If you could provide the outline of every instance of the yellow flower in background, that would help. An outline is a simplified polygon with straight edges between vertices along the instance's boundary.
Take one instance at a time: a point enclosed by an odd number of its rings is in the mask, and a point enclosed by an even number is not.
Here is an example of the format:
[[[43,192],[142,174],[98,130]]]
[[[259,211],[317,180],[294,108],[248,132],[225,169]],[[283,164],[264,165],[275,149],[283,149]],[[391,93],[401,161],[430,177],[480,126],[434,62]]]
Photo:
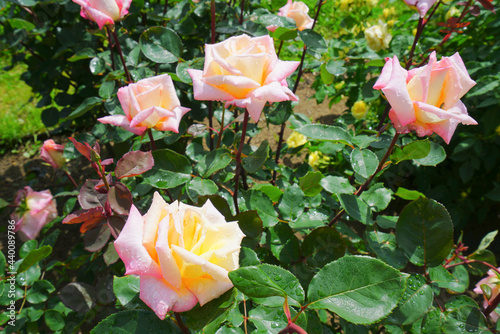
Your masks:
[[[445,15],[446,22],[449,18],[460,15],[461,13],[462,12],[455,7],[451,7],[447,12]]]
[[[343,88],[345,84],[345,81],[343,81],[336,83],[334,86],[334,87],[337,91]]]
[[[363,101],[356,101],[353,105],[351,109],[352,115],[357,119],[361,119],[365,117],[369,109],[367,104]]]
[[[293,131],[286,141],[287,145],[291,148],[293,148],[298,147],[307,143],[307,137],[295,131]]]
[[[378,0],[365,0],[366,4],[369,6],[374,7],[378,5]]]
[[[495,132],[499,135],[500,135],[500,125],[496,128]]]
[[[308,159],[308,164],[315,170],[317,170],[320,163],[320,153],[319,151],[315,151],[311,153],[310,152]]]
[[[340,8],[341,10],[345,10],[349,8],[350,4],[351,4],[355,1],[353,0],[340,0]]]
[[[392,39],[392,35],[388,32],[387,25],[380,20],[378,25],[371,26],[364,31],[366,41],[369,48],[375,51],[378,51],[382,49],[386,49],[389,45],[389,44]]]
[[[383,14],[384,18],[389,18],[387,17],[391,16],[395,15],[396,12],[395,7],[390,7],[392,8],[384,8],[383,10]]]

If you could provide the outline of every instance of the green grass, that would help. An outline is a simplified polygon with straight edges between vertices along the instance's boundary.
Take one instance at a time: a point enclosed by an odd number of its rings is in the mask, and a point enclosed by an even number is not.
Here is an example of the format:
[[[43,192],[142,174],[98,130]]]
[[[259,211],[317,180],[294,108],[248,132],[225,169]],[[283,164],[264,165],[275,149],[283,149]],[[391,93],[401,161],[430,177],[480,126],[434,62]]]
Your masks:
[[[40,133],[46,131],[41,119],[41,115],[42,109],[36,107],[37,99],[32,92],[30,87],[24,83],[21,78],[21,74],[26,71],[26,66],[18,64],[11,69],[6,71],[4,68],[10,65],[10,60],[8,56],[2,55],[0,59],[0,144],[15,144],[20,142],[23,137]]]

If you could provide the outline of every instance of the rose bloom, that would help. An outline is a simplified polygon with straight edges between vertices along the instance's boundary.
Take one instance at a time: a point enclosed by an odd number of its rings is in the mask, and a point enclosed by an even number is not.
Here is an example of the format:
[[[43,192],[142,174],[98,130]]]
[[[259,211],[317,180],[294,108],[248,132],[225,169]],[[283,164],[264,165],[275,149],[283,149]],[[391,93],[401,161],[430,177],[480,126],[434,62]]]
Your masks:
[[[289,137],[287,138],[286,142],[289,147],[292,148],[298,147],[307,143],[307,137],[304,135],[296,131],[293,131]]]
[[[500,279],[498,274],[494,271],[491,268],[488,272],[488,276],[479,281],[473,291],[478,294],[483,294],[483,290],[481,289],[481,285],[485,284],[489,286],[492,292],[490,300],[492,300],[499,294],[500,290]],[[500,315],[494,311],[490,313],[490,316],[495,323],[499,319]],[[488,306],[488,300],[485,298],[482,306],[486,309]]]
[[[314,20],[308,15],[309,8],[306,4],[301,1],[296,1],[288,0],[287,4],[279,9],[278,16],[288,17],[294,20],[299,31],[306,29],[311,29],[313,25]]]
[[[407,133],[415,129],[418,136],[424,136],[436,133],[449,143],[458,124],[477,125],[476,121],[467,114],[467,109],[460,99],[475,83],[470,77],[458,52],[450,57],[443,57],[440,61],[436,61],[436,54],[434,51],[430,56],[428,65],[407,71],[401,66],[396,56],[392,59],[388,58],[380,76],[373,89],[382,89],[391,106],[389,116],[398,133]]]
[[[168,205],[159,194],[155,193],[152,204],[146,215],[142,216],[133,204],[127,222],[114,244],[119,255],[125,264],[127,275],[134,274],[140,276],[140,298],[156,313],[159,318],[164,319],[168,311],[181,312],[190,310],[199,302],[201,306],[225,293],[234,286],[228,277],[228,272],[237,269],[239,265],[240,244],[244,235],[236,222],[227,222],[222,214],[208,200],[202,208],[186,205],[176,201]]]
[[[81,11],[80,13],[83,18],[96,22],[101,30],[105,25],[113,25],[115,21],[120,19],[127,14],[132,0],[72,0],[76,3],[81,6]]]
[[[63,157],[64,147],[63,145],[56,144],[53,139],[45,140],[41,149],[41,157],[45,162],[49,163],[52,167],[56,169],[60,168],[65,165],[66,159]]]
[[[23,189],[18,191],[15,198],[14,205],[17,205],[18,207],[11,217],[15,222],[15,227],[14,232],[18,232],[19,237],[24,241],[35,239],[38,235],[42,227],[57,217],[57,210],[55,200],[51,194],[50,190],[46,190],[39,192],[34,191],[31,187],[27,186]]]
[[[379,51],[379,50],[388,48],[389,44],[392,39],[392,35],[388,32],[387,28],[387,24],[386,24],[379,20],[379,24],[370,27],[365,30],[364,33],[367,44],[369,48],[375,51]]]
[[[356,101],[353,105],[351,109],[352,115],[357,119],[361,119],[365,117],[369,109],[367,105],[364,101]]]
[[[438,1],[436,0],[404,0],[405,3],[409,6],[417,9],[419,13],[422,18],[426,15],[427,11]]]
[[[190,69],[188,71],[193,81],[194,96],[196,100],[211,100],[224,101],[226,106],[235,105],[242,108],[246,108],[254,121],[258,121],[263,108],[267,102],[298,101],[297,97],[288,87],[286,79],[298,66],[300,62],[279,60],[275,52],[273,39],[269,36],[252,37],[242,34],[213,45],[207,44],[205,48],[206,57],[203,71]]]
[[[125,115],[115,115],[103,117],[98,119],[101,123],[119,126],[138,135],[142,135],[147,129],[152,128],[162,131],[169,131],[178,132],[180,122],[183,115],[191,109],[180,106],[180,102],[176,94],[172,79],[168,74],[154,76],[156,77],[147,78],[120,88],[117,94]]]

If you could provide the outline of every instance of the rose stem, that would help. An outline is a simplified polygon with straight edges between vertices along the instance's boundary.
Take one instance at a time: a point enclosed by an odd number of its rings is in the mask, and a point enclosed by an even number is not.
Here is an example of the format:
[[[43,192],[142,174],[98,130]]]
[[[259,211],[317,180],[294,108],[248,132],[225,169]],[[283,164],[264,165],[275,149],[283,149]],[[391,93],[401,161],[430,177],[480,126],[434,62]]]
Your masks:
[[[178,312],[174,312],[174,315],[178,326],[182,332],[186,334],[190,334],[190,332],[188,328],[187,328],[183,322],[181,317],[179,313]]]
[[[279,57],[282,47],[284,43],[283,39],[280,43],[277,54],[277,57]]]
[[[111,33],[112,32],[114,40],[115,40],[115,45],[119,54],[127,79],[129,83],[132,83],[133,81],[127,68],[121,47],[119,42],[118,37],[115,30],[114,29],[110,29]]]
[[[78,189],[78,185],[75,181],[71,176],[69,172],[70,171],[64,170],[65,173],[70,180],[72,182],[76,189]]]
[[[105,172],[100,160],[97,163],[100,173],[99,173],[104,183],[106,190],[108,190],[109,192],[110,187],[107,181]]]
[[[359,196],[368,186],[371,182],[375,176],[377,174],[382,170],[384,166],[386,161],[390,155],[399,137],[399,133],[396,132],[391,142],[387,151],[381,161],[380,161],[378,166],[376,170],[364,184],[360,186],[356,192],[354,194],[355,196]],[[337,213],[337,215],[329,222],[328,226],[332,227],[343,215],[345,212],[344,208]]]
[[[236,155],[236,163],[234,180],[235,184],[235,190],[234,188],[233,198],[235,206],[236,211],[237,215],[239,213],[238,200],[237,198],[238,194],[238,187],[241,163],[241,155],[243,148],[246,135],[246,132],[249,118],[249,114],[247,110],[245,109],[244,113],[245,113],[243,122],[242,127],[242,132],[240,140],[239,147],[238,151]]]
[[[166,16],[168,5],[168,0],[165,0],[165,2],[163,12],[163,16]]]
[[[148,128],[148,135],[150,140],[151,150],[154,151],[156,150],[156,146],[153,136],[151,128]]]
[[[111,66],[114,72],[116,70],[114,57],[114,53],[113,46],[114,46],[112,42],[110,29],[108,25],[105,26],[106,28],[108,40],[111,56]]]
[[[441,3],[440,0],[434,7],[433,9],[425,20],[420,17],[418,22],[417,29],[411,49],[409,55],[408,59],[405,65],[405,70],[409,70],[413,62],[414,53],[418,42],[425,27]],[[382,128],[386,118],[387,118],[390,108],[386,108],[381,118],[377,127],[377,130],[380,130]]]
[[[294,85],[293,92],[295,94],[302,75],[302,69],[307,49],[307,45],[304,45],[303,51],[300,63],[298,70],[298,73],[296,81]],[[276,164],[279,164],[281,150],[286,123],[285,121],[281,126],[275,160]],[[324,1],[320,0],[313,22],[313,26],[311,27],[311,31],[313,30],[318,19],[319,15],[323,2]],[[273,177],[271,183],[274,185],[276,182],[277,172],[276,169],[273,173]],[[281,49],[281,43],[280,48]]]
[[[241,11],[239,20],[239,24],[242,25],[243,21],[243,15],[245,3],[245,0],[241,0]]]
[[[217,150],[220,146],[221,142],[221,140],[224,130],[224,123],[225,111],[225,107],[223,107],[222,116],[220,127],[220,131],[218,135],[218,138],[216,148]]]

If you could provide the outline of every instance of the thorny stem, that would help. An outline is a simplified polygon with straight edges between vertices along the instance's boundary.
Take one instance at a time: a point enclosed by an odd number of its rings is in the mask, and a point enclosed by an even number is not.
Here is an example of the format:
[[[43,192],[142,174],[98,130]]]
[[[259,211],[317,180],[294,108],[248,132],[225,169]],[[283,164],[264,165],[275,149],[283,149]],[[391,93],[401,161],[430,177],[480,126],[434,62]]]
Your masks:
[[[280,43],[277,54],[278,59],[283,45],[284,43],[283,39]]]
[[[148,135],[150,140],[151,150],[154,151],[156,150],[156,146],[152,132],[151,128],[149,128],[147,132],[148,132]]]
[[[104,26],[106,27],[107,34],[110,51],[111,57],[111,66],[114,72],[116,69],[114,56],[114,52],[113,48],[114,44],[112,42],[110,29],[108,25]]]
[[[106,178],[106,175],[103,166],[102,166],[100,161],[98,162],[97,163],[98,167],[100,171],[100,175],[102,180],[103,180],[106,190],[110,191],[109,190],[110,188]]]
[[[235,174],[234,179],[235,187],[233,195],[233,199],[235,206],[236,212],[238,215],[239,211],[238,202],[238,195],[239,177],[241,170],[241,155],[243,148],[246,135],[246,132],[249,118],[249,114],[247,110],[245,109],[245,113],[243,122],[242,127],[242,132],[240,140],[239,147],[238,151],[236,155],[236,163]]]
[[[177,324],[181,331],[185,334],[190,334],[190,332],[188,328],[187,328],[183,322],[181,317],[179,313],[178,312],[174,312],[175,319]]]
[[[302,74],[302,70],[304,62],[307,49],[307,45],[304,45],[303,52],[301,58],[300,65],[299,63],[297,78],[294,85],[293,92],[295,94],[297,90]],[[280,159],[281,150],[286,123],[284,122],[281,126],[279,136],[278,143],[275,160],[276,164],[278,164]],[[320,1],[317,9],[315,15],[313,22],[313,26],[311,27],[311,31],[313,30],[318,19],[319,15],[323,2],[324,1]],[[274,185],[276,183],[277,171],[273,171],[273,175],[271,183]],[[279,48],[278,55],[281,50],[284,41],[282,41]]]
[[[245,0],[241,0],[241,11],[239,19],[239,24],[242,25],[243,21],[243,15],[245,3]]]
[[[166,16],[168,5],[168,0],[165,0],[165,2],[163,12],[163,16]]]
[[[121,47],[119,41],[118,37],[115,30],[114,29],[110,29],[111,33],[112,32],[114,40],[115,40],[115,45],[116,47],[122,63],[127,79],[129,83],[132,83],[133,81],[127,68],[126,64]]]
[[[70,171],[64,170],[65,173],[70,180],[72,182],[76,189],[78,189],[78,185],[75,181],[71,176],[69,172]]]
[[[247,318],[248,320],[247,311],[246,301],[247,300],[243,299],[244,313],[244,318],[243,316],[244,322],[244,330],[245,334],[248,334],[247,325]]]
[[[498,294],[492,301],[488,301],[488,306],[483,313],[486,316],[484,317],[488,317],[492,311],[493,312],[495,310],[500,302],[500,294]]]
[[[495,267],[489,263],[484,261],[472,259],[465,259],[461,262],[453,263],[454,264],[445,265],[445,268],[448,269],[456,266],[473,263],[479,263],[489,267],[500,275],[500,270]]]
[[[384,168],[385,164],[386,161],[392,152],[393,149],[399,137],[399,133],[396,133],[393,138],[386,153],[379,163],[379,164],[376,170],[364,184],[360,186],[356,192],[354,194],[355,196],[359,196],[368,186],[376,175]],[[327,225],[331,227],[337,222],[338,222],[345,212],[344,208],[337,213],[337,215],[330,221],[331,222]]]

